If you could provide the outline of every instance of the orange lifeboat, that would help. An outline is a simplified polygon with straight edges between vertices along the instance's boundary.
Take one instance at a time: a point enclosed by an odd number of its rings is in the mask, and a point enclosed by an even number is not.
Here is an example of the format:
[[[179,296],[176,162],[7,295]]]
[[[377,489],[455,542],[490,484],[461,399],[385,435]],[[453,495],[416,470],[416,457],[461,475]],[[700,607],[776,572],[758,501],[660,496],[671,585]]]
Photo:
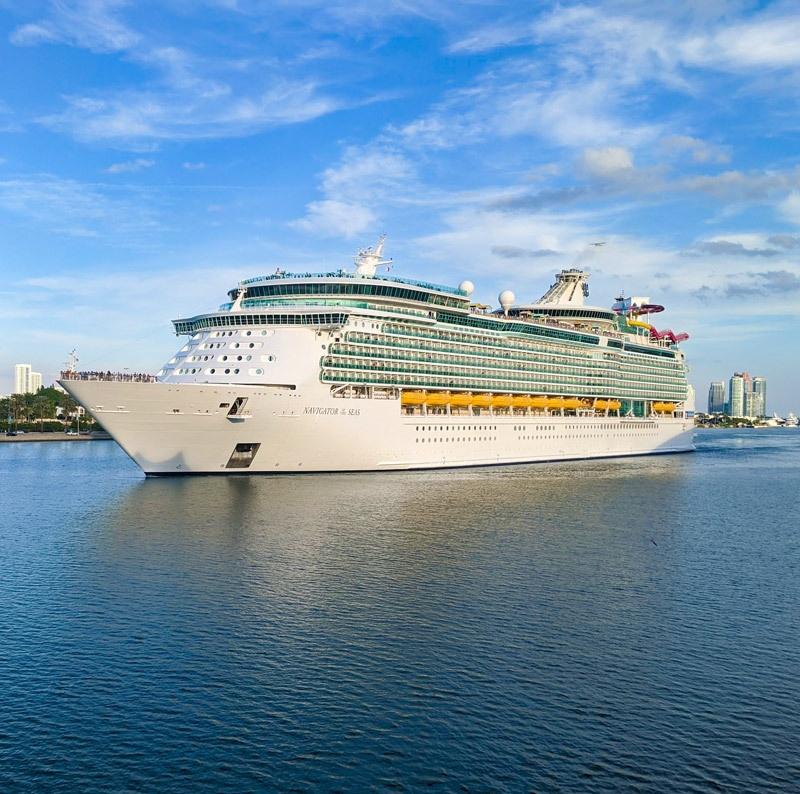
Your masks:
[[[427,396],[424,391],[404,391],[401,395],[401,405],[407,405],[416,406],[425,404]]]
[[[454,394],[450,396],[450,404],[454,406],[469,406],[472,402],[473,398],[471,394],[460,393],[458,394]]]
[[[476,395],[473,395],[471,402],[472,405],[478,407],[488,407],[492,405],[492,400],[493,398],[491,394],[480,394]]]
[[[614,411],[619,409],[621,405],[620,401],[614,400],[603,399],[599,399],[594,401],[594,406],[593,406],[595,410],[604,410]]]
[[[512,402],[512,406],[516,408],[525,408],[532,407],[533,401],[535,398],[525,395],[518,395],[513,397]]]
[[[566,409],[575,410],[581,408],[583,405],[583,401],[577,398],[566,398],[563,402],[563,407]]]
[[[427,405],[436,406],[440,406],[447,405],[450,401],[451,398],[449,392],[434,392],[427,395],[425,402]]]
[[[492,398],[491,403],[493,407],[511,407],[513,404],[513,399],[514,399],[512,395],[497,395]]]
[[[548,407],[549,398],[543,396],[531,397],[531,408],[543,409]]]
[[[547,409],[557,409],[559,410],[565,408],[565,399],[562,397],[552,397],[547,399]]]
[[[661,413],[665,414],[670,413],[674,413],[677,407],[676,404],[667,402],[654,402],[652,408],[657,413]]]

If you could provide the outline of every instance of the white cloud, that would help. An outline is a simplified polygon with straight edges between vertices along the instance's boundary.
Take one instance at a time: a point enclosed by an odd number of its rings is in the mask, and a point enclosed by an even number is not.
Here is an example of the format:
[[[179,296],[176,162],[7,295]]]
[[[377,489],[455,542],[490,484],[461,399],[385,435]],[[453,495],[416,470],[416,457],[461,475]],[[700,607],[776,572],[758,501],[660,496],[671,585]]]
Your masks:
[[[613,76],[548,67],[536,60],[516,58],[487,69],[472,85],[451,92],[427,114],[394,130],[396,137],[410,148],[451,148],[492,139],[533,136],[560,146],[579,147],[606,145],[636,145],[660,135],[659,126],[651,121],[643,122],[627,116],[625,99],[629,90]]]
[[[405,200],[415,179],[414,169],[406,157],[377,143],[368,148],[348,147],[337,165],[327,168],[321,175],[321,189],[324,199],[308,203],[304,217],[290,223],[294,228],[327,236],[341,236],[350,238],[370,229],[379,220],[372,208]]]
[[[627,177],[634,172],[633,158],[629,150],[623,147],[606,147],[594,149],[585,149],[580,160],[580,166],[582,171],[591,178],[604,179],[618,179]]]
[[[658,16],[647,6],[609,0],[592,4],[560,4],[543,14],[517,13],[515,17],[478,26],[450,45],[449,52],[474,54],[517,45],[559,44],[564,51],[581,55],[583,64],[590,68],[616,66],[621,80],[652,78],[682,82],[687,78],[677,75],[678,69],[699,67],[733,71],[791,69],[800,66],[800,20],[792,3],[775,3],[742,20],[740,13],[749,9],[741,3],[675,3],[660,7]]]
[[[202,170],[206,168],[206,162],[183,162],[182,166],[185,170],[194,171]]]
[[[139,195],[133,200],[108,195],[100,188],[69,179],[64,179],[48,174],[0,180],[0,208],[25,218],[55,233],[76,237],[97,237],[101,234],[117,240],[121,238],[139,238],[143,233],[159,228],[151,207]]]
[[[373,148],[348,147],[343,154],[339,163],[335,166],[327,168],[322,175],[322,190],[330,196],[345,196],[362,199],[366,196],[384,195],[395,189],[397,185],[413,178],[414,171],[408,159],[397,152],[377,146]]]
[[[717,174],[681,178],[674,183],[673,188],[691,192],[704,193],[727,202],[763,201],[775,198],[800,185],[800,167],[784,171],[764,170],[745,172],[737,170],[730,170]]]
[[[680,55],[687,64],[738,71],[757,68],[780,69],[800,66],[800,48],[796,45],[800,37],[800,21],[796,13],[783,13],[768,9],[753,19],[732,24],[723,23],[720,29],[711,33],[691,36],[679,44]]]
[[[351,238],[370,229],[376,223],[376,216],[369,208],[361,204],[330,199],[311,202],[307,205],[305,217],[294,221],[290,224],[296,229],[315,234]]]
[[[299,9],[306,15],[306,24],[340,32],[356,29],[361,31],[377,28],[400,18],[419,18],[434,22],[458,21],[460,14],[449,0],[280,0],[277,4],[295,10]],[[236,7],[256,13],[260,10],[266,15],[272,16],[274,12],[273,4],[263,5],[252,0],[222,0],[226,3],[234,3]]]
[[[136,172],[150,168],[155,165],[155,161],[151,159],[137,158],[132,160],[115,163],[104,170],[109,174],[128,173]]]
[[[779,211],[782,217],[794,224],[800,226],[800,192],[794,191],[778,204]]]
[[[189,86],[164,87],[145,91],[134,90],[107,97],[67,97],[68,107],[65,111],[39,119],[48,127],[69,132],[80,140],[115,142],[132,145],[141,140],[185,140],[243,136],[273,127],[303,122],[331,112],[342,106],[338,101],[320,94],[315,81],[296,81],[279,79],[259,92],[246,95],[223,89],[208,92],[207,87]]]
[[[695,163],[726,163],[730,161],[730,153],[722,148],[695,137],[686,135],[674,135],[666,138],[662,141],[662,147],[668,152],[682,153],[687,152]]]
[[[37,22],[25,24],[15,29],[10,36],[10,41],[17,46],[30,46],[51,42],[62,42],[100,52],[113,52],[128,49],[137,43],[141,38],[114,15],[128,3],[123,0],[63,0],[50,4],[50,16]]]
[[[247,135],[273,127],[307,121],[362,100],[343,101],[326,95],[317,78],[292,73],[292,62],[264,58],[197,55],[182,47],[160,42],[168,33],[162,31],[158,36],[141,34],[122,19],[127,0],[67,0],[52,4],[48,17],[15,29],[10,40],[19,46],[58,41],[99,52],[117,53],[152,75],[116,92],[75,93],[65,98],[66,106],[62,111],[43,115],[37,121],[53,129],[68,132],[81,141],[116,142],[134,149],[146,148],[145,143],[162,140],[184,140]]]
[[[45,42],[54,42],[59,40],[58,31],[52,26],[47,24],[33,23],[29,23],[16,28],[11,34],[9,38],[12,44],[19,46],[25,46],[34,45]]]

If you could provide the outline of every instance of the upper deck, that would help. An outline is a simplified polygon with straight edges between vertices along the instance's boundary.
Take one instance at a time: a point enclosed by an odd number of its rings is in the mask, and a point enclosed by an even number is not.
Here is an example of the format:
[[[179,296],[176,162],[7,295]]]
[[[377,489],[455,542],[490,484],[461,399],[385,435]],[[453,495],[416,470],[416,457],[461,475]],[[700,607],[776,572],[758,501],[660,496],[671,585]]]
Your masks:
[[[240,285],[248,289],[255,286],[278,281],[290,281],[299,279],[306,281],[327,280],[368,279],[416,287],[426,291],[456,296],[462,299],[469,300],[469,292],[462,288],[436,284],[425,281],[383,275],[379,277],[369,277],[340,269],[341,270],[325,273],[292,273],[280,270],[273,274],[255,277],[243,280]],[[228,293],[234,299],[239,289],[235,288]]]
[[[687,336],[657,330],[642,320],[633,308],[629,311],[584,305],[588,292],[588,273],[572,268],[558,273],[555,282],[537,302],[518,304],[512,291],[502,291],[499,297],[500,309],[472,302],[473,285],[468,280],[455,287],[414,279],[377,274],[377,268],[390,262],[381,259],[383,240],[376,248],[362,250],[356,259],[356,270],[293,273],[278,269],[274,274],[246,278],[228,293],[230,301],[220,305],[218,311],[174,321],[177,333],[191,333],[204,327],[218,327],[248,324],[334,325],[346,322],[350,314],[402,316],[412,323],[441,323],[483,329],[506,334],[533,334],[574,342],[606,345],[610,347],[675,356],[678,342]]]

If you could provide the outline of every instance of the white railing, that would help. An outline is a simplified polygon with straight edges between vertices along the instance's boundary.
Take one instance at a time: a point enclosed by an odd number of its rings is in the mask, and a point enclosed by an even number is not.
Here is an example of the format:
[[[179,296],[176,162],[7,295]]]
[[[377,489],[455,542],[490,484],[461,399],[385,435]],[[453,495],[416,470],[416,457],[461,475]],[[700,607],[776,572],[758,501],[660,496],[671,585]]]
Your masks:
[[[144,373],[140,373],[101,371],[62,371],[60,375],[60,380],[101,381],[136,382],[147,383],[156,382],[156,376]]]

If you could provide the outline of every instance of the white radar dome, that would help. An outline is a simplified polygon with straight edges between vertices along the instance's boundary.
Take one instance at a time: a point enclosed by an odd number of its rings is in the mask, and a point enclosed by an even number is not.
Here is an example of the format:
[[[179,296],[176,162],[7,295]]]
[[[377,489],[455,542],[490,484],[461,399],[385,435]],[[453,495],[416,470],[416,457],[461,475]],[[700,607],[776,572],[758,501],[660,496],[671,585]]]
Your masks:
[[[468,296],[472,295],[474,291],[475,287],[473,283],[468,280],[463,280],[459,285],[459,289],[463,292]]]
[[[514,305],[516,298],[512,290],[504,290],[499,294],[498,299],[501,307],[507,315],[509,309]]]

